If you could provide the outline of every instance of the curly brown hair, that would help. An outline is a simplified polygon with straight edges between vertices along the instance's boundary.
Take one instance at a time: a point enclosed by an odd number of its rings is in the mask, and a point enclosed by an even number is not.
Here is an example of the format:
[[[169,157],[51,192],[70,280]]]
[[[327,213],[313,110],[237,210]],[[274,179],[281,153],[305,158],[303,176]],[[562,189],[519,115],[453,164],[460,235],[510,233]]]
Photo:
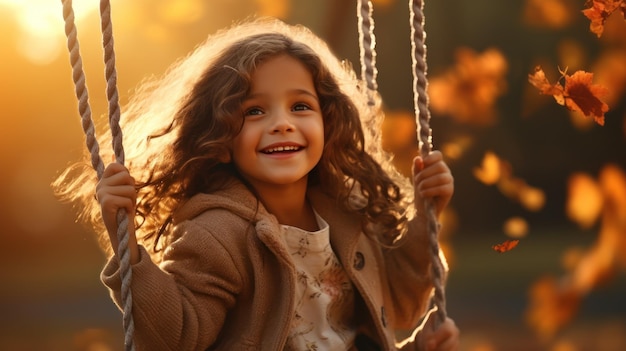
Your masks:
[[[173,213],[181,203],[198,193],[209,193],[225,187],[233,180],[241,178],[230,161],[231,143],[243,125],[242,103],[250,91],[252,74],[261,63],[279,55],[286,54],[300,61],[311,73],[322,111],[325,143],[322,158],[310,175],[310,185],[320,185],[343,209],[361,213],[364,232],[385,245],[391,245],[401,237],[407,222],[407,206],[411,199],[408,183],[391,167],[390,156],[381,151],[378,127],[381,121],[380,102],[374,107],[368,106],[365,88],[349,66],[337,60],[324,43],[304,27],[287,25],[279,21],[263,19],[240,24],[211,37],[191,55],[178,63],[161,79],[146,83],[137,93],[125,112],[127,144],[127,166],[137,181],[138,191],[137,216],[140,220],[137,224],[138,239],[146,244],[151,244],[156,252],[161,247],[160,238],[167,235]],[[91,196],[76,194],[79,187],[85,193],[85,169],[80,167],[79,177],[71,177],[73,166],[54,183],[61,197],[83,202],[85,216],[102,231],[97,207]],[[350,205],[355,195],[364,199],[362,207]],[[202,73],[197,75],[198,67],[204,67]],[[147,123],[155,128],[146,128]]]

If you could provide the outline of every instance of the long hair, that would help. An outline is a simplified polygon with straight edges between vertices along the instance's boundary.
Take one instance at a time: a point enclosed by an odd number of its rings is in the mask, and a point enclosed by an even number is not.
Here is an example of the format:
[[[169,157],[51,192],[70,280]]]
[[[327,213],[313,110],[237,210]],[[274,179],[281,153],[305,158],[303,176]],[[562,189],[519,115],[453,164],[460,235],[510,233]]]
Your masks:
[[[159,252],[163,243],[160,238],[167,235],[173,212],[186,200],[198,193],[210,193],[228,186],[230,182],[240,177],[230,160],[232,141],[243,125],[242,103],[250,91],[252,74],[260,63],[282,54],[286,54],[302,62],[312,75],[322,110],[325,144],[321,160],[311,173],[310,185],[319,185],[346,210],[361,213],[364,232],[383,244],[392,244],[400,238],[405,228],[412,198],[411,185],[392,166],[391,157],[381,149],[380,126],[383,118],[378,98],[376,106],[368,106],[365,84],[357,79],[351,66],[338,60],[323,41],[303,26],[291,26],[274,19],[257,19],[241,23],[212,35],[190,55],[174,64],[162,78],[143,82],[123,112],[122,125],[127,166],[137,183],[138,197],[136,211],[137,237],[140,242]],[[84,160],[69,167],[52,185],[60,198],[79,204],[81,219],[91,223],[100,235],[100,245],[107,253],[111,253],[105,229],[101,222],[99,206],[93,197],[96,181],[94,171],[88,167],[87,153]],[[102,144],[110,142],[110,136],[100,137]]]

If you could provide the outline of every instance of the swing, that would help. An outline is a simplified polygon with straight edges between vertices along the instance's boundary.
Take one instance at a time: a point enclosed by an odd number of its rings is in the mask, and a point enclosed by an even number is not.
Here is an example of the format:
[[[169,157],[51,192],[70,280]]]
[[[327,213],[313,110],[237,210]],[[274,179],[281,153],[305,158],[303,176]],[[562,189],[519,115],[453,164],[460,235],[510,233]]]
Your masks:
[[[76,28],[74,20],[74,14],[71,0],[62,0],[68,49],[70,53],[70,59],[76,95],[79,103],[79,112],[81,116],[82,125],[86,138],[86,145],[90,153],[92,166],[96,171],[99,180],[104,171],[104,164],[99,153],[99,146],[95,136],[95,129],[88,97],[88,92],[80,54]],[[110,1],[102,0],[100,4],[101,20],[101,25],[103,36],[103,44],[105,55],[105,75],[106,73],[109,123],[113,139],[113,146],[116,162],[124,165],[124,151],[122,143],[122,132],[119,124],[120,116],[119,97],[117,89],[117,78],[112,27]],[[132,293],[130,287],[132,279],[132,271],[130,267],[130,252],[128,248],[128,215],[121,209],[117,214],[118,228],[117,236],[119,241],[118,250],[120,254],[120,269],[122,280],[123,325],[125,332],[125,338],[124,342],[126,350],[135,350],[133,339],[134,325],[132,314]]]
[[[432,151],[432,131],[429,125],[430,120],[429,101],[427,93],[428,82],[426,75],[427,71],[424,23],[425,19],[423,10],[424,6],[424,0],[409,0],[410,23],[411,29],[411,48],[414,110],[416,118],[418,148],[423,158]],[[374,94],[378,89],[376,79],[377,75],[374,28],[373,11],[371,0],[357,0],[357,5],[361,74],[361,79],[367,83],[369,103],[370,107],[374,106]],[[434,295],[432,299],[432,304],[436,309],[435,327],[439,326],[447,317],[445,296],[444,265],[439,255],[440,251],[438,240],[439,226],[432,203],[429,201],[425,206],[428,218],[428,230],[434,289]]]
[[[432,132],[429,126],[430,114],[428,106],[426,53],[424,25],[423,0],[409,0],[411,35],[414,109],[416,116],[418,146],[421,156],[427,156],[432,150]],[[72,73],[82,126],[86,139],[86,145],[90,153],[92,166],[100,180],[104,171],[104,164],[100,156],[100,150],[96,138],[78,40],[74,14],[71,0],[61,0]],[[120,127],[120,111],[111,16],[110,0],[100,0],[100,11],[107,89],[109,127],[111,131],[113,148],[116,162],[124,164],[124,151],[122,143],[122,131]],[[373,109],[375,104],[374,97],[378,88],[376,80],[377,76],[373,12],[372,0],[357,0],[357,11],[361,72],[361,79],[366,82],[368,92],[368,105]],[[125,350],[134,350],[134,324],[132,316],[132,293],[130,289],[132,274],[130,267],[130,253],[128,247],[128,215],[121,209],[117,215],[120,264],[122,283],[121,291],[123,310],[123,321]],[[436,308],[436,327],[447,318],[445,296],[444,267],[439,255],[438,233],[439,227],[433,206],[429,201],[426,205],[428,220],[428,229],[434,288],[432,303]]]

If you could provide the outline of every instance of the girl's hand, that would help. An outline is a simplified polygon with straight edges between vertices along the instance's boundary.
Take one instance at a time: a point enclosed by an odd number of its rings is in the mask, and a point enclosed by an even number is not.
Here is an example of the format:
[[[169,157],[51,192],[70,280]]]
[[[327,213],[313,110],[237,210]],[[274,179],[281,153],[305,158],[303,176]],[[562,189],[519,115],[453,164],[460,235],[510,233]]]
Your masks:
[[[135,182],[126,167],[118,163],[111,163],[105,170],[101,179],[98,183],[96,189],[96,197],[100,203],[102,216],[106,228],[109,235],[110,242],[115,253],[118,254],[118,247],[117,228],[118,230],[117,216],[118,210],[123,209],[128,214],[128,224],[129,244],[131,259],[131,264],[139,262],[139,253],[136,238],[134,234],[134,220],[136,196]]]
[[[450,170],[443,160],[443,156],[440,151],[434,151],[424,158],[420,156],[415,157],[413,161],[413,181],[415,193],[415,204],[418,209],[423,208],[424,199],[432,199],[437,216],[439,216],[444,209],[448,204],[454,192],[454,180]]]
[[[435,330],[433,326],[434,315],[431,315],[422,330],[420,349],[426,351],[455,351],[459,349],[459,337],[460,333],[459,330],[452,319],[448,318]]]

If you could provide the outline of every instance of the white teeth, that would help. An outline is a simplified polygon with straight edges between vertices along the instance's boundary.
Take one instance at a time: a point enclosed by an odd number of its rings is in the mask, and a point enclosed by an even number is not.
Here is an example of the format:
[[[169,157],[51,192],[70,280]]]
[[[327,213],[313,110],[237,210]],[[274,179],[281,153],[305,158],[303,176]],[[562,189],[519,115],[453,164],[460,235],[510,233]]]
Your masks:
[[[300,147],[296,146],[279,146],[273,148],[264,150],[265,153],[267,153],[282,152],[287,151],[296,151],[300,149]]]

